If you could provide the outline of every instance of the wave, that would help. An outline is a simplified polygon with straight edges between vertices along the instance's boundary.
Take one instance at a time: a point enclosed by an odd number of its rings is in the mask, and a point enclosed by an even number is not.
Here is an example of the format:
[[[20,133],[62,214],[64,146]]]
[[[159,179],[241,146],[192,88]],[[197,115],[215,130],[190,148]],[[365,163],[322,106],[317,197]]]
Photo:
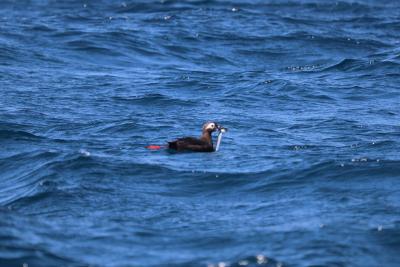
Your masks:
[[[25,131],[11,130],[1,130],[0,128],[0,141],[5,140],[13,139],[14,140],[39,140],[43,139],[43,138],[39,136]]]
[[[254,267],[258,266],[271,267],[275,267],[292,266],[289,264],[278,261],[272,257],[268,257],[262,254],[260,254],[255,256],[250,256],[239,259],[232,262],[226,262],[222,261],[215,263],[208,263],[207,266],[210,267],[226,266],[239,267],[243,266]]]
[[[188,99],[171,98],[171,97],[161,94],[156,94],[152,93],[154,94],[148,94],[133,96],[116,96],[112,97],[113,100],[117,102],[128,102],[134,104],[147,105],[151,104],[152,105],[158,105],[163,107],[170,106],[191,106],[196,105],[196,102],[192,100]]]
[[[148,13],[167,12],[172,10],[181,12],[186,11],[191,9],[191,6],[194,6],[193,3],[181,3],[177,2],[177,3],[166,1],[159,1],[155,2],[147,1],[136,1],[135,3],[123,4],[114,10],[118,13]]]
[[[2,247],[0,254],[0,266],[19,267],[26,263],[30,266],[75,266],[78,264],[75,260],[62,256],[58,253],[53,252],[54,248],[51,248],[36,238],[37,233],[31,229],[34,226],[43,233],[47,233],[49,230],[48,225],[44,224],[40,225],[36,222],[30,221],[22,216],[22,218],[15,214],[5,212],[0,209],[1,218],[0,221],[0,225],[2,229],[2,233],[0,235],[0,243]],[[24,227],[21,225],[30,225],[30,227]]]
[[[100,46],[97,44],[93,42],[86,40],[76,40],[72,41],[68,41],[66,45],[76,50],[83,51],[91,53],[97,53],[105,55],[114,56],[119,56],[123,55],[123,54],[112,48],[104,47]]]
[[[399,67],[400,63],[392,60],[375,60],[373,59],[369,60],[365,59],[349,58],[345,58],[336,63],[332,64],[315,65],[293,66],[285,68],[291,72],[306,73],[322,73],[335,71],[344,73],[351,72],[356,72],[361,73],[365,75],[369,73],[381,73],[385,75],[397,75],[396,71]]]
[[[354,259],[361,267],[367,255],[370,265],[387,265],[397,254],[386,249],[398,245],[390,236],[398,227],[396,185],[400,172],[398,110],[398,88],[400,56],[398,45],[398,1],[343,1],[335,2],[311,0],[294,1],[195,0],[186,2],[172,1],[20,1],[1,0],[0,79],[5,82],[0,100],[0,248],[0,266],[21,266],[24,260],[28,265],[49,266],[107,265],[200,266],[223,263],[233,266],[276,266],[282,260],[284,265],[343,265]],[[174,153],[146,150],[145,145],[163,143],[178,136],[197,136],[203,121],[214,119],[231,129],[224,137],[221,151],[217,153]],[[386,251],[368,258],[370,249]],[[328,244],[329,252],[320,250]],[[66,241],[71,249],[65,250]]]
[[[45,138],[41,136],[30,132],[24,129],[29,127],[28,126],[15,123],[0,122],[0,141],[15,140],[39,141]]]
[[[400,65],[399,63],[388,61],[378,61],[372,60],[368,61],[357,59],[343,59],[343,60],[336,64],[332,66],[325,68],[324,71],[338,70],[341,71],[374,71],[378,70],[387,71],[391,69],[394,70],[394,69],[399,67]]]
[[[107,157],[79,153],[62,156],[58,153],[50,152],[35,152],[37,153],[19,154],[2,160],[0,165],[5,171],[1,181],[1,193],[0,205],[6,206],[24,198],[65,188],[74,188],[79,191],[85,189],[81,188],[83,176],[89,184],[94,183],[94,178],[100,175],[106,177],[128,177],[132,174],[136,174],[131,182],[136,182],[147,177],[154,179],[160,179],[160,184],[174,182],[182,190],[173,192],[173,195],[179,194],[208,195],[218,195],[221,190],[230,190],[234,194],[250,193],[257,193],[278,190],[282,187],[288,188],[311,182],[322,181],[341,181],[354,182],[359,179],[373,179],[383,175],[387,177],[395,177],[400,171],[400,166],[397,161],[366,159],[343,161],[327,161],[301,168],[295,167],[291,164],[287,165],[278,165],[263,171],[246,171],[240,172],[222,171],[205,171],[200,169],[196,170],[195,166],[184,168],[172,163],[168,164],[161,164],[133,162],[124,158],[115,158],[111,160]],[[64,173],[70,173],[75,177],[66,181]],[[29,165],[22,167],[22,163],[29,160]],[[14,162],[14,164],[5,168],[9,162]],[[101,190],[102,186],[98,184],[97,188]],[[44,194],[43,198],[52,196]],[[17,170],[14,166],[20,166]],[[345,180],[351,177],[351,180]],[[31,167],[33,163],[35,167]]]
[[[51,172],[50,168],[54,161],[60,154],[56,152],[44,151],[39,151],[35,152],[27,152],[14,155],[0,159],[0,167],[2,170],[2,174],[0,182],[0,205],[4,206],[22,198],[42,193],[47,188],[44,188],[46,179],[53,177],[54,173]]]

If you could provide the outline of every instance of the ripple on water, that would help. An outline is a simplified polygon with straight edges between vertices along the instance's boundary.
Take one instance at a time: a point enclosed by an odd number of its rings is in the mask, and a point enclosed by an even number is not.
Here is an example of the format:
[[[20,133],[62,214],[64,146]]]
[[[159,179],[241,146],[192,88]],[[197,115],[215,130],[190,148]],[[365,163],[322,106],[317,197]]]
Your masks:
[[[399,210],[399,68],[400,60],[399,45],[398,1],[260,1],[120,1],[30,1],[28,9],[24,1],[0,0],[0,85],[0,266],[109,266],[310,266],[400,266],[398,254]],[[150,151],[144,147],[152,144],[159,145],[182,136],[199,136],[203,122],[214,120],[231,129],[223,137],[221,149],[216,153],[171,153],[164,150]]]

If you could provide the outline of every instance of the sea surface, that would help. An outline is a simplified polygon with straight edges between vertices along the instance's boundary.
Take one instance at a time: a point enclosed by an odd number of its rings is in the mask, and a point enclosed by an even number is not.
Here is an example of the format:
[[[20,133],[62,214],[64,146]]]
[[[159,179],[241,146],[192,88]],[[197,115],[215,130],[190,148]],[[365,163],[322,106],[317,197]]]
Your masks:
[[[310,0],[200,1],[12,0],[0,0],[0,267],[107,266],[252,267],[315,266],[400,267],[400,1],[362,0],[324,1]],[[181,136],[199,136],[203,122],[215,121],[230,129],[223,137],[220,151],[213,153],[172,153],[167,150],[147,150],[146,145],[160,145]]]

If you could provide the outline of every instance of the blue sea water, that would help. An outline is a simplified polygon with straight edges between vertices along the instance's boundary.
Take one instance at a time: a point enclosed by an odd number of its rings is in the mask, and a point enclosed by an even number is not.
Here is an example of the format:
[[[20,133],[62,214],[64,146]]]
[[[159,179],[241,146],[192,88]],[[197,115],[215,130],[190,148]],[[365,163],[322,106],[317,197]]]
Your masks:
[[[230,1],[218,0],[181,1],[31,0],[1,0],[0,5],[0,266],[211,266],[400,266],[400,1],[362,0],[327,1],[307,0]],[[146,150],[148,144],[161,144],[180,136],[199,136],[203,122],[213,120],[229,128],[218,153],[174,153]]]

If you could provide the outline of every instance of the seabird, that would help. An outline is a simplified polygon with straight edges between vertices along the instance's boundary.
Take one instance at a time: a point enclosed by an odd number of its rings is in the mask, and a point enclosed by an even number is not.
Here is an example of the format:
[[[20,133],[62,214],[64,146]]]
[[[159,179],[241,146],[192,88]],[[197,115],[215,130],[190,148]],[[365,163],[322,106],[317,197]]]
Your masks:
[[[214,122],[208,122],[203,125],[202,130],[202,134],[200,138],[188,137],[180,138],[170,142],[168,142],[168,148],[173,150],[180,151],[206,152],[214,152],[215,150],[212,140],[212,133],[216,131],[227,131],[227,129],[218,124]]]

